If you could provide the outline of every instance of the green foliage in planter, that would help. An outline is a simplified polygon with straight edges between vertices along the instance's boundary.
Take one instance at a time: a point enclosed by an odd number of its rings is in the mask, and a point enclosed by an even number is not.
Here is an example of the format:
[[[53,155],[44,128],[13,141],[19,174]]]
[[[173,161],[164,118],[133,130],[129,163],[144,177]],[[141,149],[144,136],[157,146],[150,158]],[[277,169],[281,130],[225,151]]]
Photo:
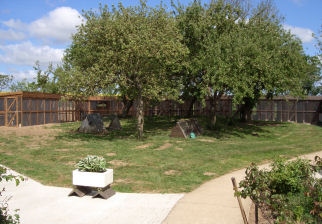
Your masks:
[[[92,155],[88,155],[88,156],[78,162],[75,166],[79,171],[90,172],[105,172],[106,170],[106,162],[104,158],[99,156]]]
[[[264,217],[272,220],[276,223],[321,223],[322,219],[322,180],[314,178],[313,174],[319,168],[316,166],[311,166],[308,160],[303,160],[299,159],[295,161],[287,162],[283,160],[279,159],[272,164],[272,168],[270,171],[264,170],[260,170],[254,163],[246,169],[246,178],[240,182],[240,186],[243,190],[239,193],[243,198],[250,197],[254,203],[258,204],[264,214]]]

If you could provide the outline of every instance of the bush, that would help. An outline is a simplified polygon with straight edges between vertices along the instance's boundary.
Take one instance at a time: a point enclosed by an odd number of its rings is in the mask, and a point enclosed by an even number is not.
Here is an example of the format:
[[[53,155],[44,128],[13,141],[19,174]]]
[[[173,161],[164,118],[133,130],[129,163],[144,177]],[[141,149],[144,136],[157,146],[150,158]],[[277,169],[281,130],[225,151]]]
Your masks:
[[[18,210],[15,210],[15,214],[12,215],[9,211],[8,204],[8,200],[10,199],[5,198],[0,200],[0,224],[19,224],[20,222],[20,217],[17,213]],[[24,181],[24,178],[21,176],[17,176],[9,174],[6,174],[7,170],[6,168],[0,166],[0,182],[4,181],[8,181],[6,182],[13,180],[16,182],[16,186],[18,186],[20,182],[20,181]],[[0,192],[0,196],[2,196],[2,194],[5,190],[5,188],[3,188]]]
[[[262,212],[265,218],[273,220],[277,223],[321,223],[322,219],[321,205],[322,193],[322,179],[314,179],[314,173],[318,166],[311,166],[308,160],[299,159],[295,161],[287,162],[284,160],[279,159],[274,162],[270,171],[264,170],[259,170],[257,166],[253,164],[247,168],[245,179],[240,182],[240,187],[244,189],[239,193],[243,198],[250,197],[254,203],[258,205]]]
[[[90,172],[105,172],[106,170],[106,162],[104,158],[102,157],[97,156],[93,155],[88,155],[88,156],[78,162],[75,166],[79,171]]]

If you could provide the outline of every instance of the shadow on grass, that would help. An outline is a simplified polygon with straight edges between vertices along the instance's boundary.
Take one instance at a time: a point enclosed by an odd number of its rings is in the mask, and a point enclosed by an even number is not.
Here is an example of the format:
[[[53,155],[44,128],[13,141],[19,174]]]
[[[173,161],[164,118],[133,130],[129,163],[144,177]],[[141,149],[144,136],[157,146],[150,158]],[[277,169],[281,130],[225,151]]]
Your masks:
[[[266,133],[271,133],[263,128],[266,126],[285,126],[285,123],[275,122],[255,121],[244,123],[237,120],[231,123],[225,117],[218,117],[216,126],[213,128],[209,128],[209,121],[207,117],[196,117],[204,130],[203,136],[213,137],[219,139],[233,136],[235,137],[244,138],[248,135],[259,136]],[[111,141],[121,139],[136,139],[136,120],[133,118],[123,118],[125,119],[120,119],[122,124],[122,130],[116,131],[110,131],[105,134],[85,134],[76,132],[77,127],[76,127],[69,131],[63,133],[56,137],[58,139],[63,139],[72,141],[74,139],[85,141],[94,140],[106,140]],[[144,141],[150,137],[161,135],[167,135],[170,130],[175,126],[177,121],[183,117],[153,116],[145,118],[144,131]],[[104,120],[107,124],[110,119],[105,118]],[[69,130],[64,128],[62,129]]]
[[[136,139],[136,120],[133,118],[120,119],[122,126],[122,130],[114,131],[109,131],[104,134],[86,134],[77,132],[77,128],[76,127],[69,131],[64,132],[55,138],[59,139],[67,139],[71,140],[76,139],[85,141],[92,140],[107,140],[112,141],[118,139]],[[148,138],[148,137],[165,134],[168,131],[173,127],[174,127],[176,122],[179,118],[162,116],[163,117],[146,117],[144,125],[144,136],[143,140]],[[108,123],[110,121],[108,118],[104,118],[103,121]],[[62,128],[66,130],[68,129]]]
[[[226,118],[222,117],[218,117],[217,122],[215,127],[210,127],[208,118],[204,118],[198,119],[204,130],[203,136],[213,137],[218,139],[223,138],[235,136],[233,137],[245,138],[246,135],[258,136],[271,133],[263,127],[270,126],[286,126],[286,124],[280,122],[258,121],[242,122],[238,120],[232,121]]]

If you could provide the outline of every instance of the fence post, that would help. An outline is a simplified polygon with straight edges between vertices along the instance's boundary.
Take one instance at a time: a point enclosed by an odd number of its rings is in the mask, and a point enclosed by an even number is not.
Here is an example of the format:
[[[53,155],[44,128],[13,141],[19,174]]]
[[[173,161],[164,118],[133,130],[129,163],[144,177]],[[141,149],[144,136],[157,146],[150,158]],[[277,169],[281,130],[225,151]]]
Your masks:
[[[255,224],[258,224],[259,219],[258,218],[258,206],[259,205],[255,204]]]
[[[243,218],[244,224],[248,224],[247,218],[245,212],[240,198],[238,194],[237,197],[237,198],[241,212]],[[233,177],[230,179],[232,180],[233,188],[235,192],[238,192],[238,190],[235,178]]]

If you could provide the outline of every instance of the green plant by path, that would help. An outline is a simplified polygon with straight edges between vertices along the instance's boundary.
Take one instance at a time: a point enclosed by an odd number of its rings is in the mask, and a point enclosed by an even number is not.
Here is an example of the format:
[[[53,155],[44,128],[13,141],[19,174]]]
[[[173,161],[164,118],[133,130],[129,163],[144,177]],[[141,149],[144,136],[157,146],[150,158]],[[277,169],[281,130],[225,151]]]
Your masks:
[[[9,211],[8,202],[11,199],[6,197],[1,197],[4,195],[2,195],[5,191],[5,187],[2,187],[4,188],[0,190],[0,224],[19,224],[20,222],[20,217],[18,213],[19,209],[14,210],[15,214],[12,214],[12,211]],[[21,181],[24,181],[24,178],[22,176],[18,176],[11,174],[7,174],[7,169],[1,166],[0,167],[0,183],[5,181],[7,182],[11,181],[15,181],[17,187],[19,185]]]
[[[107,162],[107,168],[114,168],[114,178],[113,189],[122,192],[190,192],[205,182],[213,178],[247,166],[253,162],[260,163],[265,163],[272,160],[277,156],[282,156],[288,158],[303,154],[321,150],[322,140],[322,129],[318,126],[301,124],[266,122],[256,122],[243,124],[238,122],[230,126],[226,120],[219,118],[215,130],[207,128],[208,121],[203,118],[198,118],[201,125],[205,130],[204,134],[193,139],[169,138],[171,129],[179,118],[173,117],[148,117],[146,121],[145,138],[141,141],[137,140],[135,135],[136,119],[121,119],[122,130],[110,132],[104,135],[97,135],[76,133],[76,129],[80,126],[80,122],[59,124],[52,126],[47,126],[44,130],[50,134],[34,136],[29,126],[13,131],[28,130],[25,135],[5,134],[0,134],[0,163],[9,167],[44,184],[58,186],[71,187],[72,179],[72,171],[77,162],[88,155],[95,155],[102,156]],[[105,120],[105,126],[109,125],[109,120]]]
[[[315,178],[314,173],[319,169],[318,165],[314,166],[310,165],[309,161],[307,160],[298,159],[294,161],[287,162],[281,159],[277,159],[271,166],[271,170],[260,170],[254,163],[246,169],[246,178],[240,182],[240,186],[243,190],[239,193],[243,198],[250,197],[254,203],[258,205],[262,212],[264,217],[269,220],[274,221],[274,223],[322,223],[322,206],[321,202],[322,198],[322,179]]]

